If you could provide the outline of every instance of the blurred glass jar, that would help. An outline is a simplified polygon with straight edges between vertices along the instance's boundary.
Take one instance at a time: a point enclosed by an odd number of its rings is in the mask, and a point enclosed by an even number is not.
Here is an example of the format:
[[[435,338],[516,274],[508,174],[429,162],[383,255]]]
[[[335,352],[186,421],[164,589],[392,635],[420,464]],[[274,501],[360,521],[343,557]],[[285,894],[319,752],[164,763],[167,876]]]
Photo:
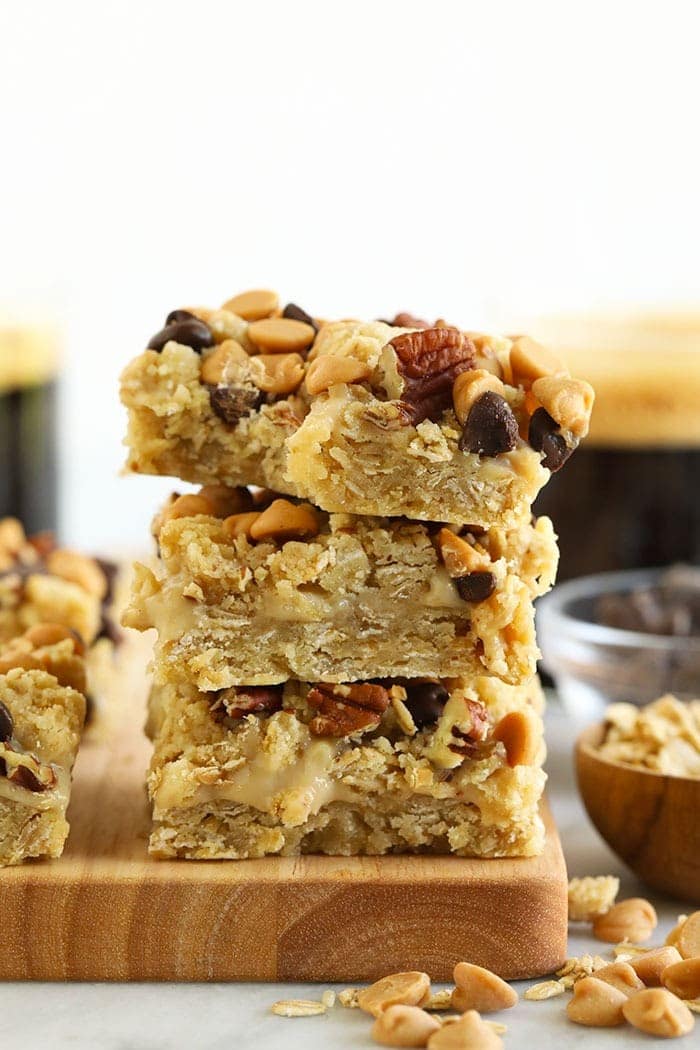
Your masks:
[[[560,580],[602,571],[669,565],[674,562],[700,564],[700,315],[670,313],[665,315],[571,316],[538,319],[527,327],[533,336],[558,352],[575,376],[587,379],[597,391],[589,436],[560,472],[554,475],[536,503],[537,513],[551,515],[561,542]]]
[[[56,528],[57,480],[56,394],[58,367],[58,350],[56,334],[50,327],[5,321],[0,317],[0,517],[11,515],[19,518],[29,533]]]

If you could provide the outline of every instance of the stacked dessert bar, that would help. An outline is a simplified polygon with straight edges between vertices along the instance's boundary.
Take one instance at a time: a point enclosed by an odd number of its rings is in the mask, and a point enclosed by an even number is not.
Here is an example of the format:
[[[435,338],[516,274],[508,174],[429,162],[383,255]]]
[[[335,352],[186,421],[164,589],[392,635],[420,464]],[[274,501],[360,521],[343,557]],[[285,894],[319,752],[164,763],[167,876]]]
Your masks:
[[[400,314],[391,322],[322,322],[265,290],[238,295],[218,310],[176,310],[122,376],[122,398],[129,411],[128,466],[134,472],[172,475],[201,486],[200,491],[174,495],[153,521],[160,561],[155,569],[137,565],[126,626],[157,631],[148,727],[155,745],[148,786],[153,806],[152,854],[195,858],[243,858],[275,853],[435,852],[487,857],[533,855],[542,849],[543,740],[532,601],[553,583],[558,551],[550,520],[532,518],[532,502],[552,471],[560,468],[586,433],[594,393],[549,352],[525,337],[495,338]]]

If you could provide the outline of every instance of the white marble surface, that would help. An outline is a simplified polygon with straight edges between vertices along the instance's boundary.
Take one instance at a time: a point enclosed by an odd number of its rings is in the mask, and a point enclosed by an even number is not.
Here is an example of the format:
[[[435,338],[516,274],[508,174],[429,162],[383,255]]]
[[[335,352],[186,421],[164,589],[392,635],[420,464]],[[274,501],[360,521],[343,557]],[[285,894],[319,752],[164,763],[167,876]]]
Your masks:
[[[258,1050],[316,1050],[372,1047],[367,1015],[338,1007],[325,1016],[300,1019],[283,1019],[270,1014],[270,1004],[278,998],[316,998],[326,986],[242,984],[219,985],[35,984],[8,983],[0,987],[0,1045],[3,1050],[99,1050],[169,1050],[180,1046],[202,1050],[228,1050],[232,1047],[254,1047]],[[577,798],[573,781],[571,751],[576,729],[553,705],[549,712],[550,796],[561,834],[571,874],[620,874],[623,880],[622,894],[649,893],[629,877],[591,828]],[[524,1002],[497,1018],[508,1025],[505,1043],[507,1050],[535,1050],[558,1043],[566,1047],[586,1046],[587,1050],[641,1046],[651,1048],[668,1044],[642,1036],[630,1028],[607,1030],[584,1029],[568,1022],[564,1012],[565,996],[542,1002]],[[660,924],[652,943],[661,943],[683,905],[650,895],[659,910]],[[597,952],[605,955],[605,946],[571,929],[570,953]],[[697,1028],[681,1045],[700,1046],[700,1017]]]

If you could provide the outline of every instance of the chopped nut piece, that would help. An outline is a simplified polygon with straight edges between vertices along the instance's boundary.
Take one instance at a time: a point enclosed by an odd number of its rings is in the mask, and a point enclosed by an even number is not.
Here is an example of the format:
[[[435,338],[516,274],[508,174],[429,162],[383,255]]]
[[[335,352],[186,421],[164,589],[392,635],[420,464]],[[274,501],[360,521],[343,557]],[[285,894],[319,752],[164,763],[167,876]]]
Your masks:
[[[487,969],[465,962],[460,962],[455,966],[454,973],[455,988],[452,994],[452,1006],[462,1012],[473,1008],[481,1013],[489,1013],[515,1006],[518,1000],[517,992],[498,976]]]
[[[567,1015],[571,1021],[581,1025],[599,1027],[613,1027],[624,1023],[623,1007],[628,1001],[626,994],[612,985],[601,980],[597,977],[585,977],[574,985],[573,997],[567,1005]]]
[[[234,426],[243,418],[259,407],[263,398],[262,392],[252,384],[250,386],[228,385],[221,385],[214,387],[210,387],[209,394],[211,407],[214,413],[227,423]]]
[[[638,992],[625,1002],[622,1009],[625,1019],[636,1028],[649,1034],[664,1037],[676,1037],[686,1034],[694,1028],[694,1019],[690,1011],[681,1000],[664,988],[652,988]]]
[[[370,683],[354,683],[347,685],[339,685],[320,683],[309,692],[307,701],[320,712],[309,723],[309,730],[316,736],[346,736],[378,725],[390,702],[389,692],[381,685]]]
[[[619,878],[612,876],[588,876],[570,879],[568,890],[568,909],[570,921],[591,921],[609,910],[614,903],[619,889]]]
[[[440,1022],[418,1007],[404,1004],[395,1004],[381,1012],[372,1026],[371,1035],[375,1042],[388,1047],[425,1047],[429,1036],[440,1029]]]
[[[269,317],[279,309],[279,299],[276,291],[257,289],[241,293],[226,301],[221,309],[231,312],[248,321],[256,321]]]
[[[333,385],[358,383],[368,378],[370,374],[370,369],[365,363],[352,358],[329,354],[322,354],[317,357],[309,364],[306,374],[305,381],[306,389],[311,396],[315,396],[330,389]]]
[[[606,913],[596,919],[593,925],[593,933],[598,939],[615,943],[628,938],[634,941],[644,941],[650,937],[657,924],[657,916],[654,908],[647,900],[640,898],[630,898],[616,904]]]
[[[326,1008],[321,1002],[313,1000],[281,1000],[274,1003],[271,1008],[272,1012],[277,1015],[287,1017],[305,1017],[323,1014],[326,1012]]]
[[[389,975],[379,980],[358,994],[358,1004],[360,1009],[377,1017],[390,1006],[397,1004],[420,1006],[430,997],[430,978],[425,972],[412,971]]]
[[[331,989],[326,989],[321,996],[321,1002],[327,1009],[331,1009],[335,1006],[336,998],[336,993]]]
[[[535,984],[524,992],[524,999],[531,1001],[540,1001],[561,995],[566,992],[566,988],[561,980],[549,980]]]
[[[470,573],[485,569],[491,564],[487,553],[482,549],[477,550],[473,545],[447,527],[443,527],[438,532],[435,541],[446,568],[452,578],[458,578]]]
[[[407,333],[395,337],[388,344],[396,354],[398,371],[403,381],[401,401],[409,420],[414,426],[426,419],[438,420],[452,401],[452,389],[457,375],[473,367],[475,355],[474,345],[465,334],[454,328],[430,328]]]

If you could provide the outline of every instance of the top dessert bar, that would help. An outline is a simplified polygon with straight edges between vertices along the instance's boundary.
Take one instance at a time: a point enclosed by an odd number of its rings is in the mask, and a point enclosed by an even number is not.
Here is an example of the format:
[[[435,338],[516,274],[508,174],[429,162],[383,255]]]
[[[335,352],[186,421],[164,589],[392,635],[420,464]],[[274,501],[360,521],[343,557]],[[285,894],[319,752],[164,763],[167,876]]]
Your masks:
[[[220,309],[174,310],[144,351],[123,372],[121,396],[129,411],[127,468],[138,473],[170,475],[201,484],[258,485],[307,500],[326,511],[513,528],[529,520],[531,504],[551,473],[560,468],[587,432],[594,395],[588,383],[571,378],[561,360],[527,337],[501,338],[463,331],[440,320],[432,325],[403,313],[390,322],[319,321],[291,303],[282,309],[274,292],[252,291],[232,298]]]

